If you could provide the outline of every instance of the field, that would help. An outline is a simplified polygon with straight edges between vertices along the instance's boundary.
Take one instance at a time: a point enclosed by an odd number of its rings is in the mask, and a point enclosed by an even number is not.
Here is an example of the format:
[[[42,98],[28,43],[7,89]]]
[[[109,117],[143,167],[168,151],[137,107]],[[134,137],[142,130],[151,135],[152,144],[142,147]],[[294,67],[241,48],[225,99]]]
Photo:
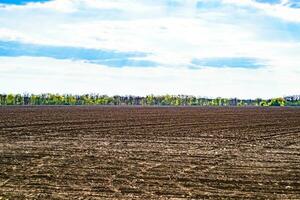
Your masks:
[[[247,199],[300,199],[300,108],[236,108],[164,107],[109,107],[91,106],[45,107],[0,107],[0,199],[201,199],[205,198],[218,199],[226,198]]]

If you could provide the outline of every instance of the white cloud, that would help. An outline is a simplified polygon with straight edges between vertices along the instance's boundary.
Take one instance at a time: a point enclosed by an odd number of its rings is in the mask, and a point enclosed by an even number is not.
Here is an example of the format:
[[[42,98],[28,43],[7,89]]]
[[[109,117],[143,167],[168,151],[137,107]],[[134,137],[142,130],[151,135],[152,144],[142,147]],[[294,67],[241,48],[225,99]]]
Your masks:
[[[162,67],[152,68],[109,68],[109,67],[65,60],[57,60],[49,58],[43,58],[21,57],[16,58],[0,57],[0,76],[1,88],[0,92],[10,93],[23,92],[35,93],[52,92],[81,94],[88,93],[98,93],[112,95],[118,94],[125,95],[132,94],[136,95],[157,94],[188,94],[215,97],[219,96],[226,97],[234,97],[251,98],[262,97],[266,98],[299,93],[300,75],[299,70],[297,73],[278,68],[276,70],[264,69],[255,70],[239,69],[229,69],[231,68],[217,69],[206,68],[199,70],[195,70],[179,68],[175,69]]]
[[[250,6],[252,7],[260,10],[265,14],[272,16],[277,17],[281,19],[293,22],[300,22],[300,13],[299,9],[297,9],[287,6],[288,1],[286,0],[282,1],[280,4],[276,4],[260,3],[253,0],[221,0],[225,3],[235,4],[241,6]]]
[[[0,28],[0,38],[4,40],[19,40],[23,41],[24,39],[24,37],[20,32],[13,30],[5,28]]]
[[[6,5],[0,9],[10,11],[35,10],[52,10],[62,12],[71,13],[77,11],[78,9],[76,5],[79,2],[76,0],[52,0],[54,1],[40,2],[31,2],[24,5],[13,5],[15,4]]]
[[[299,38],[288,38],[283,32],[282,28],[273,21],[269,22],[269,16],[274,16],[281,20],[279,24],[291,22],[300,22],[300,14],[299,9],[289,8],[283,4],[273,5],[258,3],[248,0],[241,1],[235,0],[222,0],[223,6],[211,9],[204,8],[200,10],[196,9],[197,0],[178,1],[180,6],[168,6],[165,1],[154,2],[149,0],[55,0],[44,3],[31,3],[22,6],[10,5],[0,9],[0,40],[16,40],[28,43],[63,46],[69,46],[100,49],[107,49],[119,51],[139,51],[151,53],[147,58],[161,64],[158,68],[126,68],[118,69],[92,64],[45,58],[0,58],[0,79],[2,92],[71,92],[78,93],[95,92],[111,94],[150,94],[181,93],[199,95],[233,97],[268,97],[300,93],[298,86],[300,45]],[[263,59],[267,61],[267,66],[262,69],[251,70],[241,69],[210,69],[192,70],[187,67],[193,58],[205,58],[208,57],[250,57]],[[247,8],[254,8],[258,10],[252,10]]]

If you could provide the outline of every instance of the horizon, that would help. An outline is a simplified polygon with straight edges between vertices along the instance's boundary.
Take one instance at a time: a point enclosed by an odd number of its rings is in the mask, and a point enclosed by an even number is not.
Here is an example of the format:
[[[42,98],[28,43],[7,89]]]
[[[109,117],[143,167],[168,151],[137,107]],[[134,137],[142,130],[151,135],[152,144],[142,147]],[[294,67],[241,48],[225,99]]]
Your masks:
[[[300,0],[163,0],[155,2],[148,0],[44,0],[40,1],[28,0],[0,0],[0,93],[39,94],[43,93],[64,94],[87,94],[96,93],[110,96],[119,95],[145,96],[152,94],[156,96],[184,94],[212,98],[269,99],[300,94],[300,36]]]
[[[165,97],[171,97],[178,98],[182,99],[186,97],[189,98],[205,99],[210,100],[218,99],[235,100],[262,100],[283,99],[289,99],[294,98],[292,99],[298,100],[300,99],[300,95],[296,95],[296,94],[292,95],[280,96],[269,98],[262,98],[258,97],[254,98],[248,98],[228,97],[220,97],[222,96],[214,97],[204,96],[198,95],[178,94],[167,94],[157,95],[153,94],[141,95],[133,95],[129,94],[121,95],[118,94],[110,95],[99,93],[86,93],[82,94],[70,93],[31,93],[25,92],[23,93],[0,93],[0,97],[11,95],[15,97],[17,96],[21,96],[22,98],[36,96],[42,96],[44,95],[49,97],[50,96],[56,96],[65,97],[70,96],[74,97],[78,96],[101,97],[107,97],[111,98],[116,97],[122,97],[126,98],[130,97],[137,98],[143,98],[152,97],[156,98]]]

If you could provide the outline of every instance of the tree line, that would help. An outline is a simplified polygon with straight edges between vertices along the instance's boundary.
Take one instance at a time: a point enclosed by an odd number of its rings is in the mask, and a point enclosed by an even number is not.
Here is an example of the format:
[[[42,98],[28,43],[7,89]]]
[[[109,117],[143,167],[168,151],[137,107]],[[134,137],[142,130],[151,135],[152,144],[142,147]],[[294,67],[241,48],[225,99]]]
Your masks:
[[[76,95],[66,94],[62,95],[58,94],[52,94],[49,93],[45,94],[0,94],[0,105],[138,105],[145,106],[149,105],[154,106],[300,106],[300,95],[291,96],[275,98],[271,99],[249,99],[227,98],[209,98],[199,97],[187,95],[162,95],[158,96],[152,95],[148,95],[143,97],[139,96],[118,96],[120,95],[111,96],[95,94]]]

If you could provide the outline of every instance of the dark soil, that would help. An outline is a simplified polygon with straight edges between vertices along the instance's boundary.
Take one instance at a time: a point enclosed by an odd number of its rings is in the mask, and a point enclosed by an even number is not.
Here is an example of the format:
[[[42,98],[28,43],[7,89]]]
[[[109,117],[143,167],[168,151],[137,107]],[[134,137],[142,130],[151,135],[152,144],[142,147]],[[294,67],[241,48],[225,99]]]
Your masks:
[[[166,199],[235,199],[300,199],[300,108],[209,108],[189,107],[179,108],[79,106],[80,107],[0,107],[0,199]]]

